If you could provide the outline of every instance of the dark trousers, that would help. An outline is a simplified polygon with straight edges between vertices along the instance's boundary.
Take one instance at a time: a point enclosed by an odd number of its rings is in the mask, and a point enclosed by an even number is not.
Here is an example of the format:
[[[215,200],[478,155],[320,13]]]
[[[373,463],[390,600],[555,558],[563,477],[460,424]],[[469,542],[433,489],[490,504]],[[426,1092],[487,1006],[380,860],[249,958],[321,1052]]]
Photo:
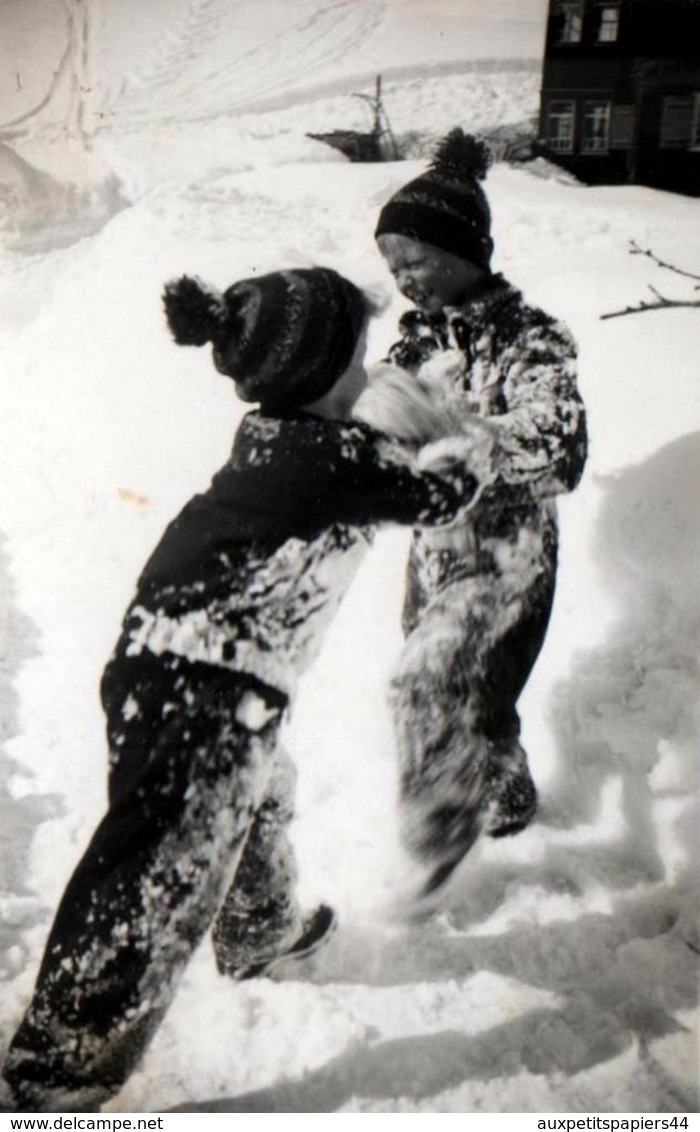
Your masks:
[[[252,679],[209,666],[171,659],[118,657],[107,667],[102,685],[110,751],[109,808],[67,886],[48,939],[32,1001],[10,1047],[4,1073],[19,1104],[32,1111],[70,1109],[84,1092],[95,1102],[115,1093],[134,1067],[166,1011],[188,959],[220,909],[228,903],[228,924],[233,941],[248,908],[231,887],[252,831],[254,847],[274,856],[270,830],[291,812],[279,803],[285,776],[275,769],[276,740],[286,697]],[[253,903],[272,875],[249,861],[245,889]],[[299,915],[284,891],[282,917]]]
[[[415,584],[415,563],[411,560],[403,625],[409,630],[392,686],[392,704],[400,767],[400,812],[402,836],[409,853],[433,871],[432,887],[446,877],[471,847],[483,826],[490,785],[527,764],[518,740],[521,723],[515,706],[541,649],[549,620],[554,594],[557,550],[555,532],[547,531],[527,568],[507,574],[493,570],[452,578],[431,594]]]

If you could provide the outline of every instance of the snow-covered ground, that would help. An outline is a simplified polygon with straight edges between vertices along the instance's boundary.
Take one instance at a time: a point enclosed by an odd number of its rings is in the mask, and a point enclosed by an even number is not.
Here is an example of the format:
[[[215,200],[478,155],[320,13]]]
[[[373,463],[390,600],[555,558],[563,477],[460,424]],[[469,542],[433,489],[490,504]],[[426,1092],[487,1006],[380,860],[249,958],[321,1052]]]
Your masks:
[[[699,202],[640,188],[589,188],[497,164],[488,176],[499,267],[540,304],[567,320],[581,344],[580,384],[590,412],[591,455],[582,486],[561,504],[561,569],[554,617],[544,651],[521,702],[525,739],[543,798],[539,820],[517,839],[479,845],[429,914],[407,920],[400,912],[407,870],[395,836],[393,749],[384,691],[401,644],[398,616],[408,535],[386,530],[355,581],[313,672],[306,679],[286,739],[300,772],[297,841],[304,900],[331,899],[339,909],[341,929],[324,953],[273,981],[230,986],[216,974],[208,942],[202,946],[142,1067],[111,1106],[114,1111],[158,1111],[180,1105],[236,1112],[696,1111],[697,891],[692,872],[698,820],[695,792],[698,517],[700,316],[697,309],[675,309],[600,321],[601,314],[640,300],[650,282],[677,298],[692,295],[692,283],[629,251],[630,240],[691,272],[700,273]],[[147,101],[96,135],[96,158],[115,175],[96,212],[72,199],[53,212],[26,169],[6,212],[3,289],[0,547],[4,796],[0,1028],[5,1044],[28,998],[53,906],[104,805],[106,753],[96,687],[139,568],[169,518],[225,459],[241,409],[203,351],[176,349],[164,331],[159,298],[163,280],[187,270],[221,286],[254,271],[315,262],[332,265],[362,283],[391,284],[371,239],[378,206],[422,164],[350,165],[304,132],[347,122],[355,103],[317,92],[282,111],[214,114],[195,89],[173,105],[167,128]],[[450,70],[391,80],[386,95],[398,127],[438,132],[456,122],[477,128],[523,120],[536,108],[536,76],[526,70]],[[46,126],[16,139],[16,152],[43,171],[60,168],[58,136]],[[402,301],[395,295],[370,339],[369,358],[378,358],[391,340]],[[64,170],[54,184],[69,192]]]

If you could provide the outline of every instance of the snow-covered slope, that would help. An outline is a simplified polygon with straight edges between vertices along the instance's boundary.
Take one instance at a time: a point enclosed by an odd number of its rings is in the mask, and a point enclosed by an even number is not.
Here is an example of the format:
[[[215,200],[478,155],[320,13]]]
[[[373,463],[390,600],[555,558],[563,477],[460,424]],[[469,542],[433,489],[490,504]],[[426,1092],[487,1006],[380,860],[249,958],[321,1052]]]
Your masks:
[[[304,101],[320,91],[345,90],[380,71],[388,74],[414,69],[516,57],[533,61],[540,57],[544,32],[544,0],[501,0],[485,8],[478,0],[443,0],[439,7],[421,0],[257,0],[253,4],[235,0],[39,0],[28,5],[8,0],[3,13],[4,36],[0,44],[0,121],[21,123],[31,119],[64,125],[76,98],[85,109],[84,126],[89,132],[114,116],[127,121],[179,122]]]
[[[700,318],[690,307],[602,321],[599,315],[637,301],[650,283],[681,298],[693,284],[628,251],[630,239],[691,272],[700,272],[698,202],[637,188],[585,188],[498,165],[488,175],[499,266],[536,302],[568,320],[581,346],[581,388],[590,410],[591,456],[583,484],[562,506],[561,570],[555,611],[546,646],[522,700],[524,737],[542,793],[540,819],[517,839],[479,845],[429,914],[406,920],[408,867],[398,848],[394,812],[394,755],[384,693],[401,641],[398,621],[407,535],[385,531],[356,581],[301,696],[286,738],[301,774],[295,831],[304,900],[331,899],[342,924],[329,949],[276,982],[229,985],[216,974],[208,942],[203,945],[143,1066],[111,1106],[116,1111],[157,1111],[179,1105],[243,1112],[693,1111],[696,1104],[696,845],[694,681],[697,645],[698,471]],[[0,1033],[6,1042],[28,997],[53,905],[104,804],[105,750],[96,686],[138,569],[168,519],[224,460],[241,409],[203,351],[176,349],[164,331],[159,301],[162,281],[185,270],[222,285],[255,270],[314,262],[331,264],[362,283],[391,284],[371,239],[377,208],[392,190],[422,167],[419,163],[353,166],[304,140],[302,126],[335,118],[337,104],[317,99],[282,112],[181,124],[175,116],[156,147],[157,126],[134,94],[134,126],[104,130],[104,158],[132,188],[133,204],[71,246],[54,247],[48,230],[31,255],[5,250],[0,358],[4,380],[0,502],[2,619],[10,662],[0,665],[7,779],[2,907]],[[396,117],[412,122],[425,91],[426,127],[446,88],[417,80],[396,85]],[[403,304],[395,295],[370,340],[369,356],[381,357]],[[496,116],[520,112],[515,82]],[[45,135],[31,139],[36,154],[48,145]]]
[[[340,0],[330,0],[280,5],[259,4],[249,6],[203,3],[189,4],[179,17],[162,27],[157,50],[137,69],[129,72],[117,92],[107,91],[104,104],[132,120],[139,117],[177,123],[239,112],[264,102],[288,100],[296,88],[338,79],[340,73],[348,71],[348,62],[361,56],[371,65],[371,40],[384,21],[384,4],[349,4]]]
[[[479,13],[470,0],[444,4],[438,14],[411,0],[266,0],[252,5],[233,0],[158,0],[127,9],[116,1],[37,0],[36,18],[43,36],[32,36],[32,25],[20,7],[12,10],[0,56],[0,137],[33,166],[72,187],[76,208],[104,219],[116,207],[117,177],[121,193],[132,200],[166,180],[188,181],[275,162],[338,159],[307,134],[336,127],[368,129],[373,117],[367,100],[374,92],[375,75],[383,73],[385,105],[403,153],[424,156],[427,138],[459,122],[472,131],[528,121],[536,111],[540,76],[539,45],[543,26],[540,0],[529,0],[506,19]],[[31,226],[26,203],[17,216],[11,213],[3,168],[0,164],[0,224],[12,234],[20,223]],[[30,197],[43,218],[66,221],[64,202],[60,190],[49,200]],[[55,35],[45,42],[48,27]]]

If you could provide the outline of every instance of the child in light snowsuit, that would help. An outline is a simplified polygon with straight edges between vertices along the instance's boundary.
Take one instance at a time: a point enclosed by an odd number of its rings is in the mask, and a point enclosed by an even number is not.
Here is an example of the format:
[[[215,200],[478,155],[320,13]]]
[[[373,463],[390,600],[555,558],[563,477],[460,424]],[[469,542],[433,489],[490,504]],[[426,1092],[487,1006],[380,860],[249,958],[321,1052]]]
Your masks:
[[[495,837],[521,831],[536,813],[537,794],[519,738],[521,724],[515,707],[543,643],[554,595],[557,554],[556,494],[574,489],[581,475],[586,455],[585,413],[576,386],[576,348],[566,326],[525,303],[522,294],[491,268],[490,209],[481,185],[490,161],[487,148],[455,129],[442,142],[428,171],[396,192],[381,210],[375,236],[399,289],[416,305],[400,318],[401,339],[391,347],[388,361],[419,378],[462,431],[480,430],[491,439],[492,476],[467,516],[448,533],[417,531],[412,542],[403,619],[406,641],[393,689],[393,705],[400,764],[401,813],[406,845],[430,870],[426,893],[445,881],[482,830]],[[374,414],[374,423],[391,431],[391,419]],[[419,436],[423,441],[438,434],[430,430]]]
[[[238,395],[261,406],[242,419],[230,458],[206,491],[191,500],[169,526],[143,571],[101,686],[110,752],[109,807],[63,895],[49,938],[31,1004],[11,1044],[4,1070],[18,1108],[30,1111],[67,1111],[92,1107],[120,1089],[168,1008],[183,968],[212,921],[219,970],[238,979],[250,976],[280,955],[294,951],[306,930],[293,893],[294,865],[283,828],[290,815],[293,773],[276,746],[283,713],[371,539],[373,524],[389,521],[412,525],[448,523],[467,506],[478,484],[462,461],[440,476],[407,461],[401,450],[373,429],[346,419],[366,380],[363,363],[369,304],[360,290],[331,270],[318,268],[270,274],[235,284],[222,295],[187,276],[165,289],[166,313],[176,342],[197,345],[213,342],[215,366],[235,381]]]

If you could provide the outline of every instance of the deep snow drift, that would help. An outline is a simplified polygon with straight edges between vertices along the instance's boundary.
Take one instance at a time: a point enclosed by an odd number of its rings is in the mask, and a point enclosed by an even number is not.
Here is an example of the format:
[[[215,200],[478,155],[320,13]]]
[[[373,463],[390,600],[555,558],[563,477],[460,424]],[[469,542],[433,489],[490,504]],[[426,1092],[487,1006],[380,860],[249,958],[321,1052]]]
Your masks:
[[[407,921],[396,913],[408,874],[395,837],[393,751],[384,690],[401,643],[398,620],[407,534],[385,531],[352,587],[317,666],[307,679],[285,739],[301,772],[296,830],[304,899],[332,899],[342,926],[325,953],[272,981],[230,986],[218,976],[206,941],[142,1067],[111,1106],[114,1111],[157,1111],[190,1102],[206,1110],[267,1112],[692,1111],[696,1105],[696,899],[691,874],[698,814],[694,801],[694,661],[697,648],[698,465],[700,320],[697,310],[670,310],[600,322],[600,314],[639,300],[650,282],[677,296],[690,295],[692,284],[629,252],[630,239],[690,271],[700,272],[698,202],[637,188],[584,188],[498,165],[487,178],[500,267],[536,302],[567,320],[581,344],[581,388],[590,411],[591,459],[580,490],[562,502],[561,572],[554,617],[544,652],[521,701],[525,739],[543,798],[539,821],[516,839],[478,846],[428,916]],[[391,286],[370,235],[380,202],[422,165],[352,166],[317,148],[293,149],[321,102],[292,111],[203,124],[197,164],[177,162],[146,143],[149,129],[105,132],[101,150],[134,199],[99,232],[67,247],[6,253],[4,334],[0,352],[5,381],[0,476],[7,489],[0,501],[0,563],[10,666],[0,670],[8,705],[3,756],[9,769],[1,948],[3,1044],[27,1000],[53,906],[103,807],[106,756],[96,686],[138,570],[167,520],[223,461],[242,409],[203,351],[176,349],[165,334],[160,308],[161,282],[185,270],[222,285],[253,271],[316,262],[332,265],[360,282]],[[402,301],[395,295],[371,338],[369,356],[378,359],[391,339]],[[256,137],[255,159],[240,165],[238,148],[207,144],[228,130],[235,139]],[[172,127],[173,147],[195,154],[190,126]]]

